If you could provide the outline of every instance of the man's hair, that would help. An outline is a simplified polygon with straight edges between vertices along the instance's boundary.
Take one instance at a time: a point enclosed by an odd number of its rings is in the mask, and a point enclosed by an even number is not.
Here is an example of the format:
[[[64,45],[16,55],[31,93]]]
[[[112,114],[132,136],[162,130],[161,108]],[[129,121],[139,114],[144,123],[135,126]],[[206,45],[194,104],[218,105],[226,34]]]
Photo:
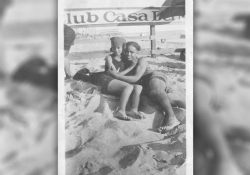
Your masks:
[[[127,49],[130,45],[131,46],[135,47],[137,51],[140,51],[141,49],[140,45],[138,43],[131,41],[126,43],[126,47]]]
[[[64,50],[68,50],[66,51],[70,50],[71,47],[74,43],[75,37],[75,31],[70,27],[64,24]]]

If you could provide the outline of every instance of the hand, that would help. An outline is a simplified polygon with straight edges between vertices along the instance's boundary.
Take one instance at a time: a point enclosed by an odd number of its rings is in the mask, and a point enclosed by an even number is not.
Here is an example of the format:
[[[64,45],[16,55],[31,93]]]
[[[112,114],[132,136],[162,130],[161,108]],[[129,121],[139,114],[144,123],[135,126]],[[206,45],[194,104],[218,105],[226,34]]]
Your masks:
[[[69,80],[73,79],[74,78],[70,75],[66,74],[65,79],[66,80],[70,79]]]
[[[131,65],[130,68],[132,69],[137,65],[138,61],[138,59],[134,59],[136,60],[133,60]]]
[[[111,76],[115,78],[117,76],[117,72],[114,70],[108,69],[107,73],[110,77]]]

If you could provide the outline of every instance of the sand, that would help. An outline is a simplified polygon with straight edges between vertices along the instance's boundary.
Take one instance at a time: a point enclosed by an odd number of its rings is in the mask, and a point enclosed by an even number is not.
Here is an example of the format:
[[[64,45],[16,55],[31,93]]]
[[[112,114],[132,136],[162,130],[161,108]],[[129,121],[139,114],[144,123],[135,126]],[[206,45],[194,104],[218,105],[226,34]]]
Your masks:
[[[113,117],[113,112],[117,107],[119,101],[119,97],[117,97],[101,94],[98,87],[90,83],[72,80],[65,80],[65,96],[66,100],[65,104],[66,114],[65,112],[66,166],[66,175],[88,174],[115,175],[136,175],[143,174],[147,175],[152,174],[163,175],[168,174],[172,175],[176,174],[180,175],[185,174],[186,148],[185,120],[186,112],[184,109],[174,108],[174,112],[182,124],[182,129],[180,133],[172,132],[165,134],[158,133],[157,129],[163,116],[161,108],[155,104],[145,96],[141,96],[141,101],[139,109],[145,113],[146,118],[141,120],[123,121]],[[154,59],[149,57],[147,58],[152,69],[161,71],[168,76],[169,82],[168,94],[173,98],[185,101],[185,85],[186,81],[185,74],[185,62],[179,60],[178,55],[173,54],[171,55],[161,55]],[[75,45],[72,49],[70,57],[71,59],[71,71],[73,75],[80,69],[85,67],[89,69],[93,72],[104,71],[104,57],[109,53],[105,53],[101,56],[97,54],[97,58],[88,59],[84,56],[88,53],[80,52],[79,46]],[[90,48],[101,48],[103,44],[94,43]],[[83,49],[88,49],[87,43]]]

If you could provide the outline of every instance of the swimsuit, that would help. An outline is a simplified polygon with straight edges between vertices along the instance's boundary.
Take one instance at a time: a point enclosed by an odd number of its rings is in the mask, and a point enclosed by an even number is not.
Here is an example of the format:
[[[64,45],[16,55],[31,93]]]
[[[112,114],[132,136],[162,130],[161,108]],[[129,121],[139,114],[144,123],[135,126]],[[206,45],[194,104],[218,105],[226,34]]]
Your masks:
[[[148,66],[145,71],[143,75],[135,84],[138,84],[142,86],[143,88],[143,92],[147,92],[148,88],[149,88],[149,84],[150,80],[154,79],[158,79],[163,81],[165,84],[167,88],[167,81],[168,83],[167,77],[166,75],[159,71],[150,70],[152,69]],[[138,62],[137,65],[126,75],[135,75],[135,72],[138,65]],[[125,64],[125,68],[123,69],[125,69],[130,66],[127,64]]]
[[[108,90],[108,86],[111,81],[115,79],[116,78],[110,77],[112,76],[107,75],[106,71],[108,70],[108,67],[105,63],[105,72],[92,73],[91,76],[91,82],[96,85],[101,87],[101,92],[105,94],[109,94]],[[113,65],[115,66],[116,70],[120,70],[118,71],[120,72],[124,70],[124,63],[122,61],[118,61],[115,59],[115,55],[113,54],[109,55],[111,56]]]

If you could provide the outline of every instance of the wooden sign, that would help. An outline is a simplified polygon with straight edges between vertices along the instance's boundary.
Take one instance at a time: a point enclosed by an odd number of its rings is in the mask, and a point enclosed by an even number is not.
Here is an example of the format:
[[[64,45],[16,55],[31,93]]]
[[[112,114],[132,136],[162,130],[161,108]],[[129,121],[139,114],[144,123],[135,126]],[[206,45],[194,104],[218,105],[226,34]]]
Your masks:
[[[156,25],[167,24],[171,22],[173,18],[164,18],[157,16],[160,7],[148,7],[146,8],[131,7],[127,8],[89,8],[83,9],[85,8],[79,9],[65,9],[64,11],[65,15],[64,19],[66,20],[63,22],[69,26],[76,27],[92,27],[97,26],[95,27],[101,26],[99,27],[108,26],[120,26],[143,25]]]

